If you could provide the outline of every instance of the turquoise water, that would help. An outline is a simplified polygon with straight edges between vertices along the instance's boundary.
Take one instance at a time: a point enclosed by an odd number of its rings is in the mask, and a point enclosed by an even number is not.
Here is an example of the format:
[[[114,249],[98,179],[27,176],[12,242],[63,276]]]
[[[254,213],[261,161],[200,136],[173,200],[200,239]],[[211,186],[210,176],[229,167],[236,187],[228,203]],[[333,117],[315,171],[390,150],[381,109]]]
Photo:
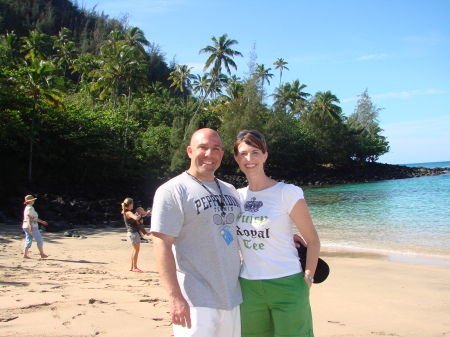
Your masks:
[[[308,203],[312,217],[320,236],[324,250],[375,252],[389,254],[411,255],[417,257],[443,258],[450,259],[450,171],[443,175],[367,183],[322,187],[304,188],[305,196]],[[450,167],[450,162],[420,163],[406,165],[429,167]]]

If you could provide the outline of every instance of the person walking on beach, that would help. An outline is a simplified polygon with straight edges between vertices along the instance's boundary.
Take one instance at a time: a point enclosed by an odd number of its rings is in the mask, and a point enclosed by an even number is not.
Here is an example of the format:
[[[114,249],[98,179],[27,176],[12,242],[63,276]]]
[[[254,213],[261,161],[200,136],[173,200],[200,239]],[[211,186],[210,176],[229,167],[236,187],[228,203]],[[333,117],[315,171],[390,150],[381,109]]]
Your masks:
[[[155,194],[152,212],[152,229],[155,259],[165,288],[169,296],[169,305],[173,326],[174,336],[223,337],[241,337],[239,306],[242,300],[238,278],[240,267],[240,257],[235,233],[236,229],[235,221],[240,211],[238,196],[235,187],[216,178],[214,173],[220,165],[224,153],[221,139],[217,132],[211,129],[206,128],[195,131],[186,152],[191,160],[189,169],[159,187]]]
[[[124,219],[125,225],[127,229],[127,237],[128,241],[132,244],[131,265],[130,271],[135,272],[143,272],[138,268],[137,264],[140,248],[141,239],[141,235],[150,235],[142,226],[139,222],[142,216],[140,215],[135,215],[132,211],[134,203],[132,198],[126,198],[122,204],[122,212]]]
[[[237,219],[237,235],[243,260],[240,278],[243,300],[241,307],[242,337],[257,336],[261,337],[284,336],[313,336],[312,318],[309,297],[309,290],[313,282],[320,249],[320,242],[301,189],[297,186],[273,180],[265,174],[264,165],[268,157],[266,141],[260,132],[246,130],[239,133],[234,144],[234,156],[242,172],[246,175],[249,185],[238,190],[241,204],[241,212]],[[308,246],[308,251],[305,270],[302,269],[292,235],[293,226],[297,227]]]
[[[48,223],[38,218],[38,214],[35,210],[33,206],[37,198],[35,198],[31,195],[26,195],[24,203],[26,205],[24,210],[23,217],[23,222],[22,227],[24,231],[25,235],[25,244],[23,258],[30,258],[28,254],[30,248],[31,248],[33,237],[36,241],[40,254],[41,258],[46,258],[49,256],[44,253],[43,246],[43,240],[39,229],[38,222],[46,226],[48,225]]]

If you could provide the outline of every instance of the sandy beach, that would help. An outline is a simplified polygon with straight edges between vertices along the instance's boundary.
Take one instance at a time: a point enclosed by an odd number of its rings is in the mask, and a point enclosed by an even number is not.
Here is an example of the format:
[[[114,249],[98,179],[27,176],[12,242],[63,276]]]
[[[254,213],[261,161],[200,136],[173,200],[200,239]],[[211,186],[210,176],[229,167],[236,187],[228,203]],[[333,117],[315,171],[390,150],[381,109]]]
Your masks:
[[[138,265],[145,273],[129,272],[131,248],[125,240],[125,229],[118,228],[92,229],[82,228],[77,231],[86,238],[65,237],[62,233],[43,233],[45,252],[50,255],[48,259],[41,259],[34,241],[30,253],[31,259],[22,259],[23,236],[20,226],[15,226],[0,224],[0,336],[7,336],[172,336],[166,296],[154,264],[152,243],[142,243]],[[321,255],[331,266],[331,276],[322,284],[314,285],[311,291],[315,336],[416,336],[425,337],[450,336],[450,261],[442,263],[399,262],[380,255],[334,253],[326,251]]]

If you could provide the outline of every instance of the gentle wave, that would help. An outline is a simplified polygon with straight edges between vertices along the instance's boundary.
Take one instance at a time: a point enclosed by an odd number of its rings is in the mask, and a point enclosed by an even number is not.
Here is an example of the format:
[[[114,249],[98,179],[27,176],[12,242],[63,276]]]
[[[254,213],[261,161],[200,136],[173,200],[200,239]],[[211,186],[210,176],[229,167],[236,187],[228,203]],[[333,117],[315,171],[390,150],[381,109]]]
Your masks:
[[[450,174],[397,180],[323,187],[317,187],[305,188],[305,198],[308,203],[312,217],[321,238],[322,245],[325,249],[346,250],[354,250],[402,255],[450,258]],[[450,166],[450,162],[440,162],[445,163]],[[424,168],[426,163],[421,163]]]

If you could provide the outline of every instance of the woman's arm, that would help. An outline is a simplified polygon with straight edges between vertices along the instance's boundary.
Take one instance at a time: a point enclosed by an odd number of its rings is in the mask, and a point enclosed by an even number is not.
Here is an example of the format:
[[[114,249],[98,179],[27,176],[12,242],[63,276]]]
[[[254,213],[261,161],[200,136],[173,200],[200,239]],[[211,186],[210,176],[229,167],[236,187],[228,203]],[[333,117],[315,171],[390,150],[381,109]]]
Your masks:
[[[306,241],[308,248],[308,252],[306,262],[305,270],[305,274],[313,277],[317,266],[317,262],[319,257],[320,247],[320,242],[319,237],[315,228],[309,212],[308,207],[304,199],[299,199],[295,205],[290,214],[290,218],[293,220],[305,241]],[[307,281],[309,286],[311,286],[312,282],[309,278],[305,276],[305,280]]]
[[[37,223],[38,222],[46,226],[49,224],[47,222],[40,219],[37,219]]]
[[[140,220],[142,216],[140,215],[136,215],[134,214],[130,211],[126,211],[125,215],[129,220],[130,218],[136,220],[134,221],[138,221]]]

